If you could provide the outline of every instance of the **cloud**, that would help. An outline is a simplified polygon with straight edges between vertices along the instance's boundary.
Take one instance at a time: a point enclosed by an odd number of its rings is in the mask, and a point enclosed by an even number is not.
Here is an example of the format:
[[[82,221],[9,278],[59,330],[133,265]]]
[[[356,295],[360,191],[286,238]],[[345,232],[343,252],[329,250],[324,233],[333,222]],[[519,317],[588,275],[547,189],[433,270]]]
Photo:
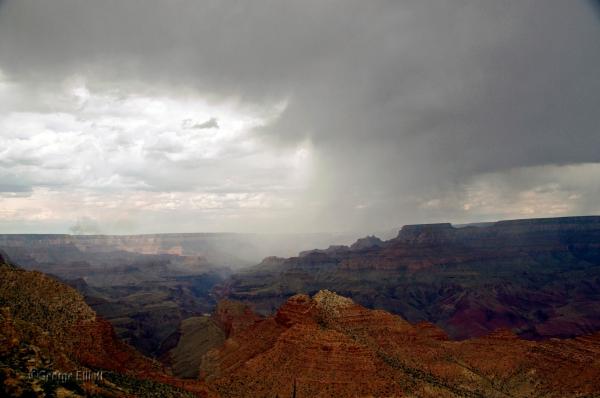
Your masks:
[[[248,110],[231,103],[208,104],[200,98],[168,98],[130,93],[124,95],[107,92],[93,92],[84,85],[59,89],[53,93],[41,92],[50,103],[63,97],[71,97],[71,106],[63,106],[59,113],[39,111],[9,111],[0,114],[0,177],[5,186],[14,186],[18,183],[28,189],[39,187],[87,188],[113,191],[126,189],[169,190],[186,191],[218,189],[224,185],[234,190],[249,189],[250,184],[261,189],[286,182],[277,177],[281,170],[293,173],[296,167],[287,158],[285,153],[280,154],[268,152],[257,139],[249,135],[248,130],[269,122],[271,109],[261,110]],[[217,111],[221,116],[221,128],[218,134],[210,132],[200,135],[179,124],[181,117]],[[273,171],[270,178],[264,178],[265,169]],[[85,100],[81,100],[81,92],[85,93]]]
[[[442,214],[455,213],[455,217],[459,217],[459,213],[468,214],[474,219],[483,219],[487,220],[549,216],[562,216],[572,214],[600,214],[600,207],[596,199],[600,194],[600,181],[597,177],[600,172],[600,163],[588,163],[584,164],[557,166],[553,165],[519,168],[479,175],[471,178],[457,194],[440,197],[431,197],[421,203],[419,207]]]
[[[0,118],[1,147],[0,183],[19,178],[30,189],[189,192],[263,193],[295,203],[276,213],[280,222],[264,221],[268,228],[313,230],[386,228],[405,223],[442,220],[465,221],[523,214],[510,206],[529,200],[534,215],[579,214],[598,210],[590,204],[599,197],[593,183],[600,175],[594,164],[600,163],[600,121],[596,109],[600,99],[600,25],[593,1],[536,0],[428,2],[413,0],[398,2],[329,1],[285,2],[263,0],[241,3],[181,0],[175,4],[158,1],[8,0],[0,4],[0,70],[0,99],[6,107]],[[563,178],[569,166],[584,169],[569,186]],[[310,156],[301,162],[301,148],[309,148]],[[502,176],[502,195],[495,176]]]
[[[193,123],[192,119],[185,119],[182,124],[183,128],[194,129],[219,129],[218,119],[213,117],[211,117],[211,118],[201,123]]]

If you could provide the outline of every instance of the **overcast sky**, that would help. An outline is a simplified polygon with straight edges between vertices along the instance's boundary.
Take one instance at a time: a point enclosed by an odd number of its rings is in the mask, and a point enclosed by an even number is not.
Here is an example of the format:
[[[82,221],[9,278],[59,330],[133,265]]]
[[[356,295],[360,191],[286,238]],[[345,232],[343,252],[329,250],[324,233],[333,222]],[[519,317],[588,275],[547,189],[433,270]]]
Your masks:
[[[392,229],[408,223],[448,221],[457,223],[512,218],[600,214],[600,12],[593,1],[537,0],[372,1],[356,0],[254,1],[143,0],[0,0],[0,233],[21,232],[130,233],[212,231],[272,232],[357,231],[365,233]]]

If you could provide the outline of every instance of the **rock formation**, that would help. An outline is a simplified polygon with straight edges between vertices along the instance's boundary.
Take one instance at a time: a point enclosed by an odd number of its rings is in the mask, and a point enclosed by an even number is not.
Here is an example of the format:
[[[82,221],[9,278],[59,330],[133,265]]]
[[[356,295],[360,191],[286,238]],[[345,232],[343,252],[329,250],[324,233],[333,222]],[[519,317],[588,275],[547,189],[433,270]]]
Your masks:
[[[215,392],[223,397],[263,396],[268,397],[345,397],[368,396],[381,397],[404,396],[427,397],[511,397],[544,396],[553,397],[592,396],[600,393],[600,334],[573,339],[538,342],[522,340],[510,332],[501,330],[480,338],[458,342],[449,340],[443,331],[430,324],[412,325],[401,318],[383,311],[366,309],[349,299],[328,291],[320,291],[312,297],[305,295],[296,295],[288,299],[274,315],[254,323],[230,336],[223,346],[208,353],[205,357],[201,375]]]
[[[403,227],[396,238],[384,242],[368,237],[349,247],[336,246],[323,250],[304,251],[299,256],[277,261],[275,265],[270,261],[234,275],[214,291],[221,296],[250,303],[261,313],[270,314],[288,298],[297,293],[313,294],[322,288],[335,290],[370,308],[381,308],[400,315],[412,322],[427,321],[438,325],[454,338],[465,338],[484,335],[500,327],[507,328],[526,338],[571,337],[600,330],[600,216],[506,221],[458,228],[448,224],[411,225]]]
[[[149,389],[163,392],[165,396],[189,396],[181,387],[200,396],[206,395],[204,386],[200,383],[180,380],[169,375],[161,364],[142,355],[118,339],[110,323],[98,317],[76,290],[42,273],[22,270],[6,263],[4,254],[0,261],[0,360],[4,365],[0,370],[0,396],[49,396],[75,394],[74,396],[92,395],[113,396],[131,396]],[[95,374],[100,371],[105,372],[105,378],[90,380],[81,380],[72,375]],[[65,380],[48,378],[52,373],[72,376]]]

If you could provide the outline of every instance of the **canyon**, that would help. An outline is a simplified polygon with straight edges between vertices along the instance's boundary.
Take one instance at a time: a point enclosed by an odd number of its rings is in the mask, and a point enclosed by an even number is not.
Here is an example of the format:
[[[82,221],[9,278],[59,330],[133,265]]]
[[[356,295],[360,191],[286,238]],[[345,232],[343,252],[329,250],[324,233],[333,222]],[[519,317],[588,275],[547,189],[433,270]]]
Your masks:
[[[395,237],[386,241],[370,235],[347,246],[336,242],[325,249],[301,250],[296,257],[268,256],[254,266],[214,264],[201,251],[171,251],[176,239],[158,244],[153,237],[142,237],[135,245],[123,246],[132,237],[0,236],[0,330],[2,370],[0,380],[5,395],[140,396],[205,397],[288,396],[305,397],[404,396],[427,397],[585,397],[600,394],[596,381],[600,376],[600,217],[559,218],[502,221],[472,225],[428,224],[403,226]],[[30,378],[31,370],[47,372],[104,371],[105,380],[61,382]]]
[[[409,225],[402,228],[396,237],[385,242],[373,237],[361,239],[351,246],[332,246],[327,249],[307,251],[290,258],[269,257],[257,266],[237,272],[214,289],[218,295],[252,304],[260,313],[269,314],[295,293],[313,294],[322,289],[334,290],[367,307],[383,309],[402,316],[411,322],[428,321],[440,327],[455,339],[482,336],[498,328],[508,328],[524,338],[572,337],[600,330],[600,216],[560,218],[503,221],[475,226],[454,227],[450,224]]]
[[[511,397],[544,396],[549,397],[594,396],[600,392],[597,381],[600,377],[600,333],[564,340],[552,339],[541,343],[520,339],[508,330],[498,330],[486,336],[462,341],[451,341],[443,330],[429,323],[411,324],[400,317],[381,310],[370,310],[330,291],[319,291],[312,297],[303,294],[291,296],[273,315],[249,324],[230,335],[223,345],[208,352],[202,362],[201,376],[215,393],[223,397],[263,396],[268,397],[353,397],[360,396],[391,397],[407,396],[420,397]]]
[[[205,389],[202,383],[174,378],[162,364],[141,354],[132,347],[118,339],[110,323],[98,316],[85,302],[82,296],[74,289],[40,272],[23,270],[12,265],[5,254],[0,253],[0,363],[0,395],[20,397],[73,396],[91,396],[118,397],[157,394],[167,397],[199,396]],[[95,379],[85,378],[79,375],[96,375]]]
[[[290,297],[273,315],[266,317],[254,313],[248,305],[230,300],[220,301],[210,317],[199,319],[189,318],[181,331],[186,337],[179,340],[170,360],[187,363],[188,369],[197,368],[198,373],[191,378],[184,379],[174,376],[171,370],[158,362],[144,356],[118,339],[110,324],[95,314],[76,290],[39,272],[22,270],[10,263],[4,254],[0,254],[0,355],[0,391],[4,396],[199,397],[242,397],[255,396],[326,397],[387,396],[444,397],[585,397],[599,395],[600,361],[600,333],[569,339],[551,339],[539,342],[521,339],[509,330],[501,329],[481,337],[457,341],[451,340],[443,330],[428,322],[413,324],[400,317],[381,310],[371,310],[331,291],[322,290],[313,295],[299,294]],[[211,327],[218,331],[215,338],[203,347],[195,344],[189,333],[199,332],[203,340],[208,336],[201,331]],[[43,378],[35,375],[72,374],[103,375],[89,380]]]
[[[222,281],[236,269],[256,263],[271,253],[291,253],[322,242],[348,239],[342,235],[324,234],[291,234],[285,235],[263,234],[209,233],[182,234],[112,235],[63,235],[41,234],[32,235],[12,234],[0,235],[0,248],[16,263],[24,269],[40,271],[56,277],[77,289],[94,311],[112,324],[119,338],[149,356],[159,357],[165,354],[184,319],[210,313],[217,302],[211,293],[212,288]]]

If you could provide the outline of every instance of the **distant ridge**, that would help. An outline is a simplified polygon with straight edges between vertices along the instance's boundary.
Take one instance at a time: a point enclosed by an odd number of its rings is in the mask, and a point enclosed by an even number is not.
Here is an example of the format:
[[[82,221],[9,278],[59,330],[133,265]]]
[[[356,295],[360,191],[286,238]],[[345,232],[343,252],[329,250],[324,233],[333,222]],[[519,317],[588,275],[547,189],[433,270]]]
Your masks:
[[[260,264],[248,271],[236,274],[215,290],[216,294],[252,303],[262,313],[269,314],[288,298],[297,293],[313,293],[321,289],[335,290],[370,308],[381,308],[403,316],[412,322],[429,321],[441,327],[455,339],[484,335],[498,327],[506,327],[524,337],[533,339],[576,336],[600,330],[600,239],[600,216],[569,217],[507,220],[484,225],[457,228],[448,223],[405,225],[395,238],[375,244],[364,244],[371,239],[362,240],[360,245],[346,246],[332,246],[327,249],[305,251],[298,256]]]

